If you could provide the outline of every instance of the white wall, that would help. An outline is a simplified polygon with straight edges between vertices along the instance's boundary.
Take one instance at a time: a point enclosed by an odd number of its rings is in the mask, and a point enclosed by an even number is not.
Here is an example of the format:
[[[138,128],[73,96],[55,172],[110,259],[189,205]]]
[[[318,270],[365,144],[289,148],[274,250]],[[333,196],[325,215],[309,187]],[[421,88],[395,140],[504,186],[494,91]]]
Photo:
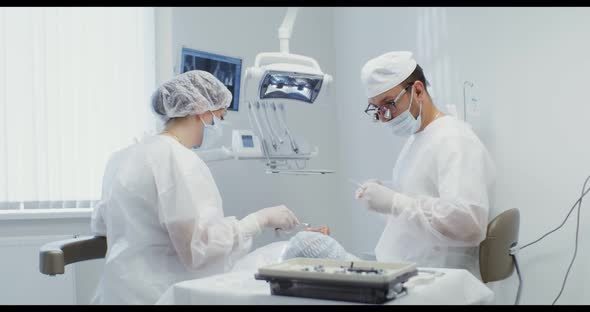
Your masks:
[[[336,102],[341,104],[338,111],[339,152],[343,158],[340,168],[341,174],[365,178],[375,176],[388,178],[402,143],[383,128],[373,127],[362,117],[364,99],[358,72],[366,60],[391,50],[412,50],[432,83],[436,105],[456,104],[462,106],[462,85],[465,80],[471,80],[476,86],[474,92],[481,105],[481,118],[471,120],[496,161],[498,178],[494,195],[492,217],[509,208],[518,207],[521,213],[520,244],[532,241],[559,224],[581,192],[581,186],[590,170],[590,149],[585,135],[590,129],[587,117],[590,112],[590,106],[586,104],[587,74],[590,70],[588,35],[590,31],[589,8],[337,8],[334,15],[336,62]],[[558,292],[573,252],[575,219],[571,217],[566,227],[540,243],[521,251],[520,258],[525,281],[522,304],[550,304]],[[582,215],[578,256],[559,304],[588,304],[586,281],[588,270],[584,265],[589,256],[583,239],[588,236],[588,218]],[[344,181],[339,186],[339,197],[345,199],[341,207],[352,212],[357,239],[354,243],[357,250],[366,249],[366,243],[375,244],[382,228],[371,228],[374,221],[384,223],[375,217],[367,220],[367,214],[350,198],[350,187]],[[509,280],[492,284],[499,303],[512,303],[516,289],[516,279],[514,275]],[[357,148],[349,148],[351,141]]]

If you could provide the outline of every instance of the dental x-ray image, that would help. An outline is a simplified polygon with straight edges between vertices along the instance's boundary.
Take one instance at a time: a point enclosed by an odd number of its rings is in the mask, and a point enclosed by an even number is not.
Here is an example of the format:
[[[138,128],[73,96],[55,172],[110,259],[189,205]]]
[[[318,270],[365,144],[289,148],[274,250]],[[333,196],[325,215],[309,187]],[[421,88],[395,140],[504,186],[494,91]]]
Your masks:
[[[182,56],[181,73],[193,70],[203,70],[212,74],[224,84],[230,91],[233,97],[232,103],[227,110],[238,111],[239,105],[239,98],[241,71],[241,66],[242,60],[226,56],[186,48],[182,48]]]

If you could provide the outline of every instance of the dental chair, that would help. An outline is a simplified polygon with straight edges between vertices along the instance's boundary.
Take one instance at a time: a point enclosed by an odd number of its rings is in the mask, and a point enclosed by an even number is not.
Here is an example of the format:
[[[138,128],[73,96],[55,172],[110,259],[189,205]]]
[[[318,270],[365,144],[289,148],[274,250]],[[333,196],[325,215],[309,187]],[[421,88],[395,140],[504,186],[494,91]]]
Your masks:
[[[520,218],[518,209],[514,208],[503,212],[494,218],[488,225],[485,240],[480,243],[479,254],[479,264],[481,276],[484,283],[503,280],[511,276],[516,268],[519,279],[519,284],[516,302],[518,304],[520,297],[522,282],[515,252],[518,238]],[[100,236],[85,236],[48,243],[42,246],[39,253],[40,272],[47,275],[53,276],[57,274],[64,274],[66,265],[83,261],[102,258],[106,257],[107,245],[107,238]]]
[[[106,237],[100,236],[85,236],[83,237],[76,237],[69,239],[57,241],[45,244],[41,247],[39,256],[40,272],[47,275],[53,276],[57,274],[65,274],[65,265],[88,260],[105,258],[107,250],[107,242]]]
[[[520,221],[519,210],[515,208],[503,212],[494,218],[488,225],[485,240],[480,243],[479,254],[479,264],[481,277],[484,283],[493,282],[503,280],[511,276],[516,268],[519,281],[518,289],[515,304],[519,304],[522,287],[522,279],[516,256]]]

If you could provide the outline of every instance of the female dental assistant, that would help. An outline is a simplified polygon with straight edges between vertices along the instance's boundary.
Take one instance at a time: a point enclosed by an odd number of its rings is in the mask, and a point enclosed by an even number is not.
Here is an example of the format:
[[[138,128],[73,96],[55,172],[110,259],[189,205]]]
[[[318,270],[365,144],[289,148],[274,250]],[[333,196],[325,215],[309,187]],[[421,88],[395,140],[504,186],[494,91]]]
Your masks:
[[[230,91],[209,72],[195,70],[179,75],[159,87],[152,96],[152,110],[166,125],[164,131],[114,153],[107,164],[103,179],[101,200],[94,210],[91,221],[91,230],[94,235],[106,236],[108,246],[103,273],[94,302],[102,304],[154,304],[166,289],[177,282],[203,277],[229,270],[235,261],[246,254],[251,248],[253,239],[264,227],[290,230],[299,223],[293,212],[283,205],[261,209],[240,220],[224,215],[220,193],[208,167],[191,148],[209,146],[219,137],[224,114],[232,99]]]

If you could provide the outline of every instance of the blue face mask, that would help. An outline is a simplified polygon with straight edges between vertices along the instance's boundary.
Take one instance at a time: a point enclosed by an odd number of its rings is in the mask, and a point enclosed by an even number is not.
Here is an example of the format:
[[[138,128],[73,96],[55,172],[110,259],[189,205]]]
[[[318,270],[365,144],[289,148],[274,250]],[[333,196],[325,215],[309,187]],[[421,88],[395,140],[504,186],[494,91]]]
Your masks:
[[[203,137],[201,145],[193,147],[193,149],[200,149],[198,150],[208,149],[212,148],[221,138],[223,134],[222,127],[222,121],[213,114],[213,124],[211,125],[207,124],[200,116],[202,122],[204,126],[203,131]]]

